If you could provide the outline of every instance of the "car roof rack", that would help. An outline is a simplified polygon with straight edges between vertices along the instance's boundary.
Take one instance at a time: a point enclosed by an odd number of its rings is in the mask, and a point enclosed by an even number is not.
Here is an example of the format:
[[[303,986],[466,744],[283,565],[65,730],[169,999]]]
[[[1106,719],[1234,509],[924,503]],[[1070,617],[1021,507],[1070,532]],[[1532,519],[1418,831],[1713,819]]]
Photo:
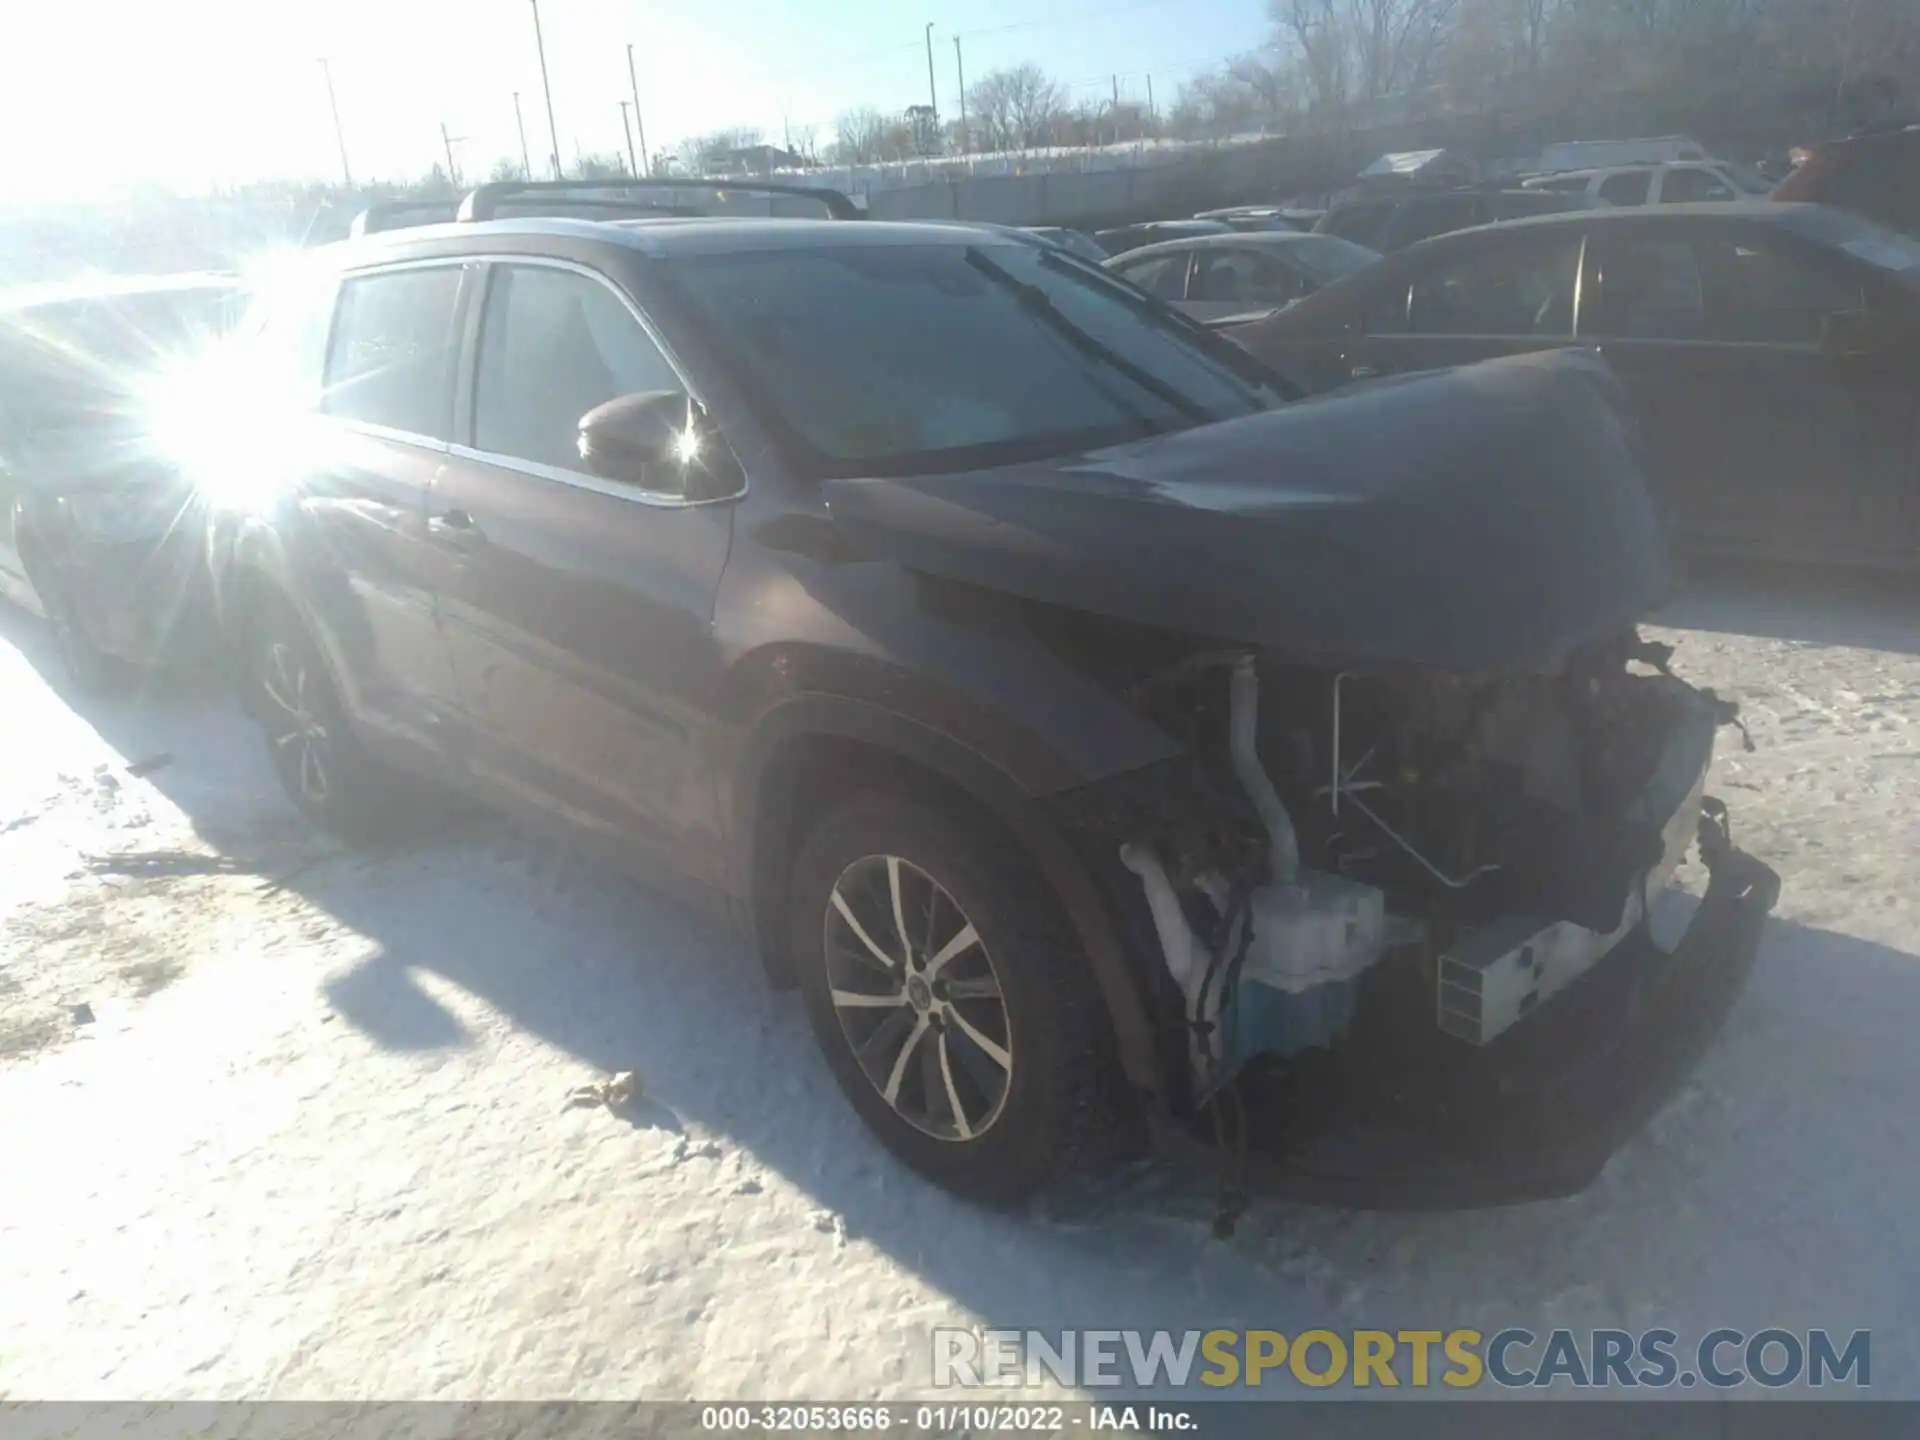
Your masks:
[[[844,192],[824,187],[700,177],[648,178],[617,177],[604,179],[490,182],[476,187],[461,198],[410,199],[373,204],[356,216],[348,232],[354,237],[430,224],[482,222],[507,216],[563,215],[584,213],[599,219],[697,218],[716,215],[713,205],[686,203],[677,197],[687,192],[704,193],[721,199],[737,195],[808,201],[820,206],[832,220],[865,219],[865,212]]]
[[[412,199],[375,203],[356,215],[349,229],[350,236],[357,238],[369,234],[421,225],[451,222],[457,217],[460,201],[452,198]]]
[[[819,204],[834,221],[864,219],[864,212],[843,192],[826,187],[700,177],[646,178],[623,177],[603,180],[511,181],[485,183],[469,193],[459,207],[458,219],[475,222],[498,218],[503,207],[540,204],[538,197],[550,196],[564,207],[627,209],[647,213],[697,216],[715,213],[708,207],[653,201],[635,196],[633,192],[704,192],[720,197],[735,194],[804,200]],[[605,192],[598,197],[580,192]]]

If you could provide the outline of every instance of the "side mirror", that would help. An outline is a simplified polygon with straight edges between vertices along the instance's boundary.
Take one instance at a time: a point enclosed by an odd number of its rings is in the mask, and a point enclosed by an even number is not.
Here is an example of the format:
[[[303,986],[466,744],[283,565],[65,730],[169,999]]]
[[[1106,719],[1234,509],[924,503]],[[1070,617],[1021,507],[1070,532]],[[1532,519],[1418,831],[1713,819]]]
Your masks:
[[[692,500],[727,498],[744,488],[744,476],[730,450],[707,423],[704,410],[686,394],[655,390],[617,397],[591,410],[578,421],[578,448],[586,469],[596,476],[671,497]]]

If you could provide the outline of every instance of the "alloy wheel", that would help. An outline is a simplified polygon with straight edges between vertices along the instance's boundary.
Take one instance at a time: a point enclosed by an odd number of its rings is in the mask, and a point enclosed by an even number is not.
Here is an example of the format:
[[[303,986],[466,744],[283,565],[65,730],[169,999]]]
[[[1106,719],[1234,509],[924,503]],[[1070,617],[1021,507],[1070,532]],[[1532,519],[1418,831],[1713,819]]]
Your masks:
[[[995,1124],[1005,1107],[1015,1060],[1006,1005],[992,959],[967,915],[949,892],[924,871],[897,855],[870,855],[847,865],[833,886],[825,916],[824,955],[831,1000],[843,1032],[863,1073],[895,1113],[926,1135],[945,1141],[975,1141]]]
[[[267,703],[266,729],[278,764],[296,785],[301,797],[310,805],[324,805],[332,789],[331,739],[328,729],[315,711],[320,689],[305,660],[283,641],[273,641],[267,649],[260,688]]]

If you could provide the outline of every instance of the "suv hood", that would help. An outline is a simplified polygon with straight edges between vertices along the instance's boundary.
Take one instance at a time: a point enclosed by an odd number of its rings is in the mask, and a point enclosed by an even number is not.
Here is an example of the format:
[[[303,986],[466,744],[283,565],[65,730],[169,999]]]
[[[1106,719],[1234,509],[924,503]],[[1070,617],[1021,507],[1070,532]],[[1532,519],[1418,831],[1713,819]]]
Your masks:
[[[983,472],[825,482],[830,514],[862,551],[936,576],[1142,625],[1266,648],[1300,662],[1376,667],[1412,665],[1479,673],[1555,672],[1571,651],[1631,624],[1661,601],[1670,585],[1666,553],[1641,476],[1637,439],[1622,391],[1598,357],[1568,349],[1366,384],[1254,416],[1095,452]]]

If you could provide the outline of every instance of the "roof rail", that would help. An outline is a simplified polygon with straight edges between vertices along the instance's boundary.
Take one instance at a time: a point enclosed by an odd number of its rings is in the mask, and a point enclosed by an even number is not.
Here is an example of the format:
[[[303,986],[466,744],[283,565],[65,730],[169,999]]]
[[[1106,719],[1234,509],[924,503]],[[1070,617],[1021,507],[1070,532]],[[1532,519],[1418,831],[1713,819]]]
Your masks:
[[[419,225],[452,222],[457,218],[461,202],[448,198],[412,199],[376,203],[356,215],[349,228],[349,236],[356,237]]]
[[[551,196],[564,206],[636,210],[679,215],[712,214],[708,208],[617,197],[645,191],[674,192],[699,191],[721,196],[734,193],[806,200],[819,204],[833,220],[863,219],[864,213],[849,196],[835,189],[770,182],[702,178],[622,178],[593,180],[521,181],[490,182],[474,189],[459,206],[458,220],[476,222],[497,218],[503,205],[518,209],[530,197]],[[601,198],[582,191],[608,192]]]

